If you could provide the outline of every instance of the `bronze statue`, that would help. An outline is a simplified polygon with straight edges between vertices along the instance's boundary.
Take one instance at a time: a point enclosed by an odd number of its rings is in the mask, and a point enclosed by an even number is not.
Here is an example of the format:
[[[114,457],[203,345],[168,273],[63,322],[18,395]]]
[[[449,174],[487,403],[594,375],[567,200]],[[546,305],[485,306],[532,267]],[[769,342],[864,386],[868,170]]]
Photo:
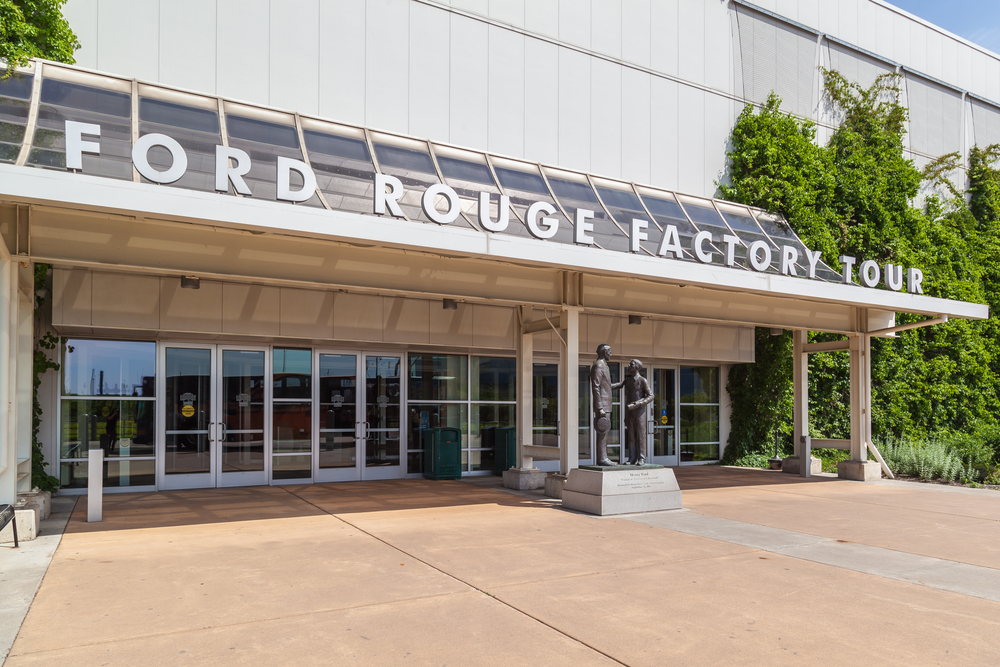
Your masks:
[[[624,383],[612,383],[607,362],[611,359],[612,353],[610,345],[602,344],[597,347],[597,359],[590,368],[590,381],[592,393],[592,407],[594,414],[594,426],[597,444],[597,466],[611,466],[616,465],[608,459],[607,450],[607,434],[610,429],[610,417],[612,406],[612,392],[620,388]]]
[[[624,382],[627,406],[626,411],[626,438],[628,449],[628,463],[634,465],[645,465],[645,457],[647,446],[646,431],[646,406],[653,401],[654,395],[650,388],[648,381],[640,373],[643,367],[642,362],[637,359],[632,359],[626,370],[627,377]]]

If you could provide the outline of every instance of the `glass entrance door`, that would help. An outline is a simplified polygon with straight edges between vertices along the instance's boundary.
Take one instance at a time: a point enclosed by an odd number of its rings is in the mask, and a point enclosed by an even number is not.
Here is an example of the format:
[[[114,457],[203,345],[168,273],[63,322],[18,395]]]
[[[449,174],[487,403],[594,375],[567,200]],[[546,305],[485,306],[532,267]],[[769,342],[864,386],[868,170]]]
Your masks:
[[[220,475],[217,486],[238,486],[263,484],[267,483],[265,448],[267,388],[265,384],[267,356],[265,348],[255,349],[219,347],[219,382],[218,449]]]
[[[388,479],[403,477],[401,430],[402,383],[401,379],[402,357],[397,355],[382,355],[370,354],[364,356],[364,393],[361,397],[363,456],[361,470],[361,479]]]
[[[156,391],[164,396],[162,425],[161,454],[158,458],[158,489],[197,488],[215,486],[216,467],[213,454],[217,434],[215,414],[215,389],[213,381],[216,351],[214,345],[202,346],[171,344],[160,348],[158,364],[165,371],[156,375],[163,386]]]
[[[648,431],[649,449],[652,455],[652,463],[675,467],[678,463],[676,445],[676,414],[677,410],[676,393],[677,372],[675,368],[652,367],[650,371],[652,375],[652,388],[654,399],[649,412],[650,418]]]
[[[364,444],[362,440],[364,425],[360,419],[359,402],[366,383],[358,383],[360,355],[356,353],[331,353],[318,353],[316,375],[318,379],[318,394],[316,400],[318,407],[318,444],[314,474],[314,479],[318,482],[360,480],[360,457]]]

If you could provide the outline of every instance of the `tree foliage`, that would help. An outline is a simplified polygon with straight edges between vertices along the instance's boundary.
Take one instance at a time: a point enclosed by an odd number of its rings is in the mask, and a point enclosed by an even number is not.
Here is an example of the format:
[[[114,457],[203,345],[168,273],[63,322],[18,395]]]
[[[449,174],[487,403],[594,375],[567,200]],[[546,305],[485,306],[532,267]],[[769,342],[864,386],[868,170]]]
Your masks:
[[[0,0],[0,58],[6,61],[5,78],[11,75],[15,67],[26,65],[31,58],[40,58],[74,64],[74,52],[81,46],[60,10],[67,0]]]
[[[748,104],[733,129],[728,185],[719,185],[723,197],[783,214],[809,247],[821,250],[825,261],[838,269],[840,255],[923,268],[925,294],[988,304],[995,313],[1000,293],[1000,172],[993,165],[1000,156],[1000,146],[972,149],[967,172],[969,186],[966,192],[953,184],[958,155],[944,156],[921,171],[903,154],[907,109],[900,103],[899,74],[885,74],[867,89],[832,71],[824,71],[826,100],[841,121],[825,145],[817,144],[815,124],[781,112],[781,100],[773,94],[758,111]],[[970,432],[995,428],[1000,400],[1000,330],[995,316],[984,322],[957,320],[872,341],[873,430],[878,437],[917,437],[940,432]],[[733,399],[732,428],[725,459],[733,461],[749,453],[769,451],[775,433],[791,434],[791,343],[777,343],[762,330],[758,331],[755,367],[735,367],[728,386]],[[845,438],[849,435],[848,355],[844,353],[810,354],[810,432],[817,437]],[[913,205],[924,183],[945,191],[946,196],[928,195],[922,208]],[[900,313],[898,324],[923,318]],[[832,340],[837,336],[812,333],[811,340]]]

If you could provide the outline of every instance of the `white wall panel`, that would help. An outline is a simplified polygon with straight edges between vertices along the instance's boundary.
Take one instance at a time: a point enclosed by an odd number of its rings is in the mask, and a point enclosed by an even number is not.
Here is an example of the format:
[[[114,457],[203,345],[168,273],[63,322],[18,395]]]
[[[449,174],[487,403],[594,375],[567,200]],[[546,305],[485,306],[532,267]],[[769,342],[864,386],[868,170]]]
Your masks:
[[[159,10],[159,81],[165,84],[211,93],[216,92],[216,64],[217,8],[215,0],[174,0],[168,3],[161,3]]]
[[[515,335],[518,321],[516,311],[512,308],[476,304],[472,306],[473,312],[473,342],[476,347],[485,347],[507,349],[513,349],[515,345]]]
[[[458,9],[484,16],[489,16],[489,0],[450,0],[450,5]]]
[[[857,39],[851,42],[864,49],[874,52],[878,52],[878,33],[876,24],[878,11],[880,8],[865,0],[859,0],[857,4]]]
[[[559,10],[560,0],[526,0],[525,5],[524,17],[525,22],[524,26],[527,30],[552,37],[558,37],[559,31]]]
[[[590,170],[591,88],[590,70],[593,59],[579,52],[559,47],[559,125],[558,129],[559,145],[559,165],[570,169]]]
[[[622,50],[622,13],[621,0],[591,0],[591,49],[596,52],[616,58],[621,58]]]
[[[266,74],[269,70],[269,0],[218,0],[218,16],[224,19],[217,24],[217,91],[219,95],[260,104],[269,104],[269,83]]]
[[[493,152],[518,157],[524,154],[524,83],[525,57],[524,38],[521,34],[490,25],[488,38],[489,44],[489,81],[488,148]]]
[[[668,188],[677,188],[679,158],[678,93],[679,86],[676,82],[658,77],[651,77],[650,174],[650,184]]]
[[[606,344],[611,345],[613,354],[621,354],[622,344],[622,317],[589,314],[587,320],[587,339],[589,349],[595,352],[599,345]]]
[[[989,59],[986,66],[987,72],[987,95],[990,100],[1000,100],[1000,61],[993,59]]]
[[[565,42],[589,48],[591,44],[591,0],[559,0],[559,39]]]
[[[320,25],[319,84],[319,114],[325,117],[350,123],[365,124],[365,67],[358,65],[366,52],[366,32],[363,28],[366,19],[365,0],[321,0],[319,21]]]
[[[622,66],[605,60],[595,58],[591,60],[591,124],[590,131],[591,151],[590,172],[616,178],[621,174],[622,108]]]
[[[987,73],[987,63],[988,57],[982,52],[975,50],[970,50],[970,86],[971,92],[981,96],[988,96]]]
[[[335,297],[334,340],[382,341],[383,318],[382,297],[356,294],[338,293]]]
[[[974,92],[974,82],[972,63],[972,56],[974,51],[965,45],[955,42],[956,46],[956,76],[954,83],[965,90]]]
[[[456,303],[457,308],[453,310],[444,310],[439,301],[430,302],[431,314],[429,321],[429,343],[436,345],[446,345],[473,346],[473,305],[460,302]]]
[[[124,76],[156,81],[159,76],[159,13],[158,0],[100,0],[98,7],[97,27],[98,45],[97,67]]]
[[[709,360],[713,359],[712,337],[712,327],[708,325],[688,323],[683,323],[683,332],[684,358],[694,360]]]
[[[826,34],[839,35],[839,29],[840,3],[830,2],[821,2],[819,8],[819,19],[817,29]]]
[[[155,329],[159,328],[160,277],[132,275],[126,281],[121,274],[94,272],[92,278],[93,291],[100,296],[93,301],[92,322],[95,327],[138,329]]]
[[[410,7],[408,76],[409,80],[409,132],[413,135],[447,141],[450,133],[449,111],[450,107],[450,13],[439,9],[413,2]]]
[[[942,67],[940,76],[941,80],[951,83],[957,83],[958,79],[957,42],[953,39],[945,36],[942,40]]]
[[[53,272],[52,305],[52,322],[56,325],[90,325],[92,321],[92,272],[82,269],[67,269],[55,268]]]
[[[621,7],[621,56],[623,60],[645,67],[649,67],[651,63],[650,57],[651,49],[651,0],[622,0]]]
[[[926,50],[927,56],[926,68],[922,71],[935,78],[941,79],[943,75],[943,45],[944,37],[939,33],[932,30],[927,30]]]
[[[654,321],[646,317],[639,325],[625,324],[622,330],[622,342],[620,351],[614,350],[620,355],[622,363],[626,363],[633,358],[638,358],[646,364],[653,353]]]
[[[408,72],[409,2],[405,0],[369,0],[366,7],[366,123],[375,128],[404,133],[408,132]]]
[[[621,177],[627,180],[642,183],[650,183],[651,173],[650,161],[651,145],[651,118],[650,75],[645,72],[626,67],[622,71],[622,93],[621,97],[622,111]]]
[[[451,18],[450,79],[450,142],[460,145],[485,149],[488,135],[488,107],[489,103],[488,82],[488,29],[487,24],[454,14]]]
[[[911,40],[910,38],[912,21],[898,14],[893,13],[892,25],[894,48],[893,54],[890,56],[898,62],[906,64],[911,63]]]
[[[559,112],[560,106],[559,83],[559,47],[541,40],[530,38],[524,39],[524,157],[531,160],[553,164],[559,164]]]
[[[708,195],[715,195],[716,188],[715,181],[723,181],[726,177],[726,153],[729,147],[731,129],[735,122],[734,111],[736,105],[727,98],[707,92],[704,96],[705,106],[705,141],[704,145],[705,167],[701,194]]]
[[[526,1],[530,3],[535,0],[489,0],[489,16],[495,20],[510,24],[517,27],[524,27],[525,15],[525,5]]]
[[[884,7],[871,5],[874,9],[875,19],[874,23],[875,33],[875,47],[872,51],[888,58],[898,61],[896,55],[895,33],[894,28],[894,17],[898,15],[893,11]]]
[[[677,40],[678,48],[678,75],[685,80],[700,84],[705,84],[705,59],[706,51],[705,18],[705,10],[704,3],[687,0],[682,0],[678,7],[678,16],[677,20],[679,28]]]
[[[679,11],[678,6],[679,0],[658,0],[651,5],[650,22],[651,41],[650,60],[652,69],[670,75],[677,75],[679,52],[678,35],[679,31],[678,20]]]
[[[77,65],[87,68],[97,68],[98,26],[98,0],[68,0],[61,11],[76,35],[82,47],[74,53]]]
[[[705,2],[704,7],[704,83],[711,88],[722,91],[729,91],[732,84],[732,46],[733,42],[731,32],[732,23],[727,5],[719,2]]]
[[[684,357],[683,336],[683,324],[678,322],[664,321],[653,321],[653,355],[658,358],[673,359],[680,359]]]
[[[269,105],[308,114],[317,114],[319,110],[319,69],[320,11],[319,0],[283,0],[279,2],[272,2],[270,8],[269,73]]]
[[[836,3],[823,3],[826,4],[836,4],[838,9],[838,19],[837,30],[833,34],[840,39],[853,44],[858,44],[859,34],[858,19],[859,21],[859,3],[867,3],[869,0],[840,0]]]
[[[820,8],[821,4],[836,4],[830,3],[825,0],[797,0],[797,12],[793,15],[789,15],[798,22],[816,29],[820,22]]]
[[[929,30],[921,24],[910,23],[910,45],[911,59],[910,66],[918,71],[927,72],[927,41]]]
[[[710,185],[703,182],[706,162],[705,147],[705,131],[706,127],[705,108],[705,92],[685,85],[679,85],[678,90],[678,173],[676,188],[686,193],[703,194]]]

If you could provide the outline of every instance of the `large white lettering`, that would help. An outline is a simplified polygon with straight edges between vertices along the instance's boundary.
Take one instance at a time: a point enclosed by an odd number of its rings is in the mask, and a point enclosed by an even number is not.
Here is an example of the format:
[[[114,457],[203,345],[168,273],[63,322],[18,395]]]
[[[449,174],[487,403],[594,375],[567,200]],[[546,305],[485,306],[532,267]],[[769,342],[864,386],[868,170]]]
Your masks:
[[[460,200],[458,194],[449,186],[442,184],[433,184],[426,189],[421,199],[421,204],[425,215],[434,222],[442,225],[449,224],[457,219],[460,213]],[[436,208],[435,200],[439,195],[444,197],[448,203],[448,209],[443,213]]]
[[[539,219],[541,215],[550,216],[556,212],[555,208],[551,205],[545,202],[535,202],[528,208],[526,216],[526,223],[529,231],[535,238],[544,239],[552,238],[558,232],[559,221],[557,218],[549,217],[543,217]]]
[[[247,196],[252,194],[250,189],[242,178],[252,167],[251,159],[245,151],[236,148],[220,146],[216,146],[215,190],[221,192],[228,192],[229,184],[231,182],[235,191],[240,194]],[[235,166],[230,162],[235,160]]]
[[[83,152],[100,155],[100,143],[91,141],[84,141],[81,136],[85,135],[100,136],[101,130],[100,125],[69,121],[65,121],[66,169],[83,170],[82,156]]]
[[[276,199],[295,203],[307,201],[315,194],[316,186],[316,177],[310,166],[304,162],[286,157],[277,157],[277,188]],[[303,183],[299,190],[291,190],[290,177],[292,171],[297,172],[302,177]]]
[[[139,138],[133,146],[131,157],[136,170],[145,178],[158,184],[168,184],[178,181],[187,170],[188,162],[186,154],[182,147],[175,139],[159,133],[150,133]],[[157,146],[165,149],[169,152],[172,162],[171,166],[165,171],[160,171],[151,166],[148,160],[148,151]]]

